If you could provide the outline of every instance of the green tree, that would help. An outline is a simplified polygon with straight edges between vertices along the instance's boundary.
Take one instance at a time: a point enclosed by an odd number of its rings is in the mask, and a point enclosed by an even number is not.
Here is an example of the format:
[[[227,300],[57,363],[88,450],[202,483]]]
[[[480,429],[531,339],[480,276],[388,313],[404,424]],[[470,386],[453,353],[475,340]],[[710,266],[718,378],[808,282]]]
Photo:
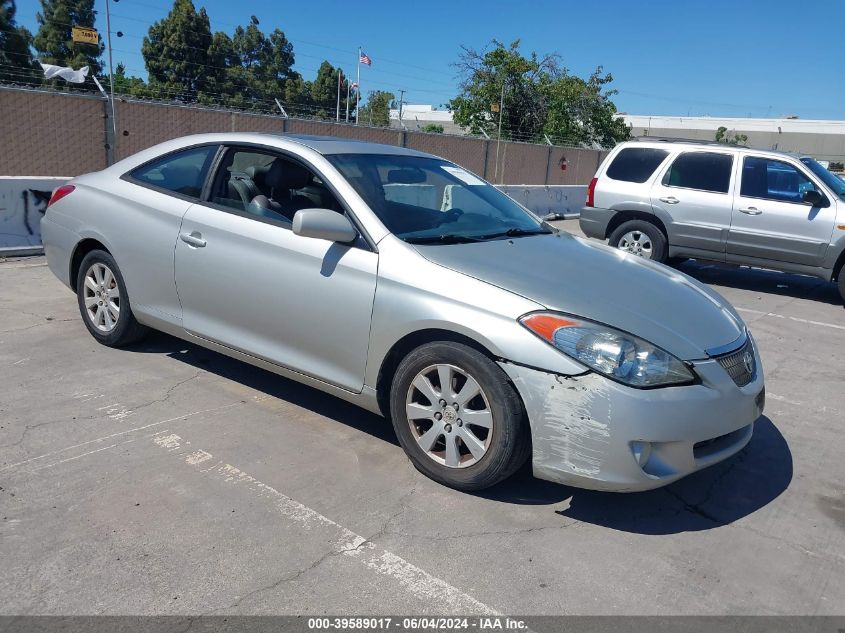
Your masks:
[[[519,39],[508,46],[494,39],[491,48],[482,53],[465,47],[456,66],[462,76],[461,93],[448,103],[456,123],[476,134],[484,132],[491,136],[498,135],[501,116],[502,138],[523,141],[540,141],[547,135],[568,144],[610,146],[630,137],[630,128],[616,116],[616,110],[611,98],[616,92],[604,89],[613,79],[599,67],[587,80],[569,74],[568,70],[560,65],[560,57],[556,54],[540,56],[534,51],[527,57],[521,53]]]
[[[617,92],[613,90],[604,90],[605,86],[613,81],[612,75],[603,73],[603,69],[600,65],[587,80],[565,73],[543,86],[543,92],[547,105],[547,114],[543,129],[544,134],[564,144],[610,147],[630,137],[630,128],[617,114],[617,110],[611,98]]]
[[[94,0],[41,0],[42,9],[36,16],[39,28],[33,42],[40,61],[47,63],[79,69],[88,65],[91,74],[100,75],[102,70],[100,58],[105,48],[101,37],[98,45],[72,42],[72,27],[76,26],[93,28],[95,19]]]
[[[292,45],[280,29],[276,29],[267,36],[260,30],[258,19],[253,16],[247,27],[240,26],[236,28],[232,37],[222,31],[214,33],[210,46],[206,82],[198,97],[198,101],[272,113],[278,111],[273,99],[286,100],[286,83],[300,77],[292,68],[295,60]]]
[[[284,97],[283,101],[288,107],[287,113],[291,116],[311,116],[313,104],[311,96],[311,83],[305,80],[297,74],[290,77],[285,84]]]
[[[122,62],[118,63],[114,71],[114,91],[116,95],[138,96],[142,97],[149,96],[149,91],[145,81],[141,78],[133,76],[127,76],[125,66]],[[104,89],[108,91],[110,89],[111,77],[106,77],[103,83]]]
[[[359,116],[359,123],[376,126],[389,127],[389,113],[391,105],[395,100],[395,94],[383,91],[370,91],[366,104],[362,106]]]
[[[429,123],[422,126],[421,131],[427,133],[435,133],[440,134],[444,133],[444,127],[441,125],[433,123]]]
[[[142,52],[149,75],[149,83],[153,93],[166,98],[188,101],[196,101],[209,82],[210,49],[212,42],[209,18],[204,8],[197,11],[192,0],[175,0],[172,9],[165,18],[154,23],[150,28],[142,43]]]
[[[732,145],[745,145],[748,139],[747,135],[743,134],[739,134],[734,131],[729,131],[725,126],[720,126],[715,133],[715,138],[716,142]]]
[[[310,86],[310,104],[312,108],[312,115],[321,118],[335,118],[337,105],[339,75],[340,73],[340,106],[341,116],[345,117],[346,105],[346,96],[348,85],[348,80],[343,74],[342,69],[335,67],[327,61],[323,61],[314,80]],[[350,101],[354,104],[354,98],[350,95]]]
[[[32,59],[30,49],[32,42],[32,34],[25,28],[17,25],[15,20],[16,8],[15,0],[0,0],[0,81],[16,83],[35,83],[40,82],[40,70]]]

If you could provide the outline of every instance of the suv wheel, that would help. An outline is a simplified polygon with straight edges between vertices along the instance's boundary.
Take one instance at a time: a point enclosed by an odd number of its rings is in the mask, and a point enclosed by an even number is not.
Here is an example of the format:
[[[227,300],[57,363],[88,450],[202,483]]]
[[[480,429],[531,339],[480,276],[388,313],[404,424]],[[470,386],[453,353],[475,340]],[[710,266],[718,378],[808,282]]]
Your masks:
[[[614,247],[628,252],[634,255],[662,263],[665,263],[667,255],[667,242],[661,230],[655,225],[644,220],[631,220],[623,223],[612,232],[609,238],[609,244]]]
[[[524,463],[530,452],[530,434],[520,398],[504,373],[494,362],[473,348],[458,343],[437,342],[424,345],[412,351],[400,364],[393,379],[390,396],[391,419],[401,445],[416,468],[430,478],[450,487],[466,491],[479,490],[491,486],[508,477]]]

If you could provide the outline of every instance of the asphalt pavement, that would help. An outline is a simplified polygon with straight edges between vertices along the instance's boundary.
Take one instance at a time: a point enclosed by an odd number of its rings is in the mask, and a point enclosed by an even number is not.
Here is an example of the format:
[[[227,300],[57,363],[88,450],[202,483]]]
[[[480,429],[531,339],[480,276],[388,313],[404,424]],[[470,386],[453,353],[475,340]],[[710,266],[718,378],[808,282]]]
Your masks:
[[[845,607],[845,398],[841,363],[845,354],[845,310],[832,283],[762,270],[688,262],[679,269],[716,288],[738,308],[760,345],[767,381],[767,409],[749,446],[736,457],[661,490],[625,495],[582,491],[533,479],[528,468],[484,494],[461,494],[426,479],[411,467],[387,422],[330,396],[160,333],[127,350],[100,347],[83,327],[74,296],[52,276],[41,257],[0,262],[0,614],[448,614],[843,614]],[[577,220],[558,223],[577,233]]]

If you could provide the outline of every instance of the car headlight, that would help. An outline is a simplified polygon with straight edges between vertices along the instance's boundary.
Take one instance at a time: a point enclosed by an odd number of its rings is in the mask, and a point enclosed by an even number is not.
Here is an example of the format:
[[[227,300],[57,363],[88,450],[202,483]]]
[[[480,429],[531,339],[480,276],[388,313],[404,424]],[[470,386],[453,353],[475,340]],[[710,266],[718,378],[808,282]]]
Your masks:
[[[567,316],[545,313],[532,313],[519,318],[521,324],[562,352],[600,374],[630,386],[642,388],[684,384],[694,381],[694,375],[685,363],[658,347],[640,338],[605,325]]]

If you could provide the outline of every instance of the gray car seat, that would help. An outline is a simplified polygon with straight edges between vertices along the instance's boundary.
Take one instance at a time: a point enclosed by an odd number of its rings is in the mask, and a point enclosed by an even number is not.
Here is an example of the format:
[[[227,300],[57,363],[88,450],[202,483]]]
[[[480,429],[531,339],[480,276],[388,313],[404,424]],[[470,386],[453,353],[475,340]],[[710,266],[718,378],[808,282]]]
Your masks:
[[[249,210],[263,216],[291,221],[297,210],[313,207],[314,203],[310,198],[293,191],[303,188],[312,181],[312,175],[307,169],[297,164],[281,159],[275,159],[265,171],[260,193],[252,198]],[[253,176],[258,176],[257,169]]]

